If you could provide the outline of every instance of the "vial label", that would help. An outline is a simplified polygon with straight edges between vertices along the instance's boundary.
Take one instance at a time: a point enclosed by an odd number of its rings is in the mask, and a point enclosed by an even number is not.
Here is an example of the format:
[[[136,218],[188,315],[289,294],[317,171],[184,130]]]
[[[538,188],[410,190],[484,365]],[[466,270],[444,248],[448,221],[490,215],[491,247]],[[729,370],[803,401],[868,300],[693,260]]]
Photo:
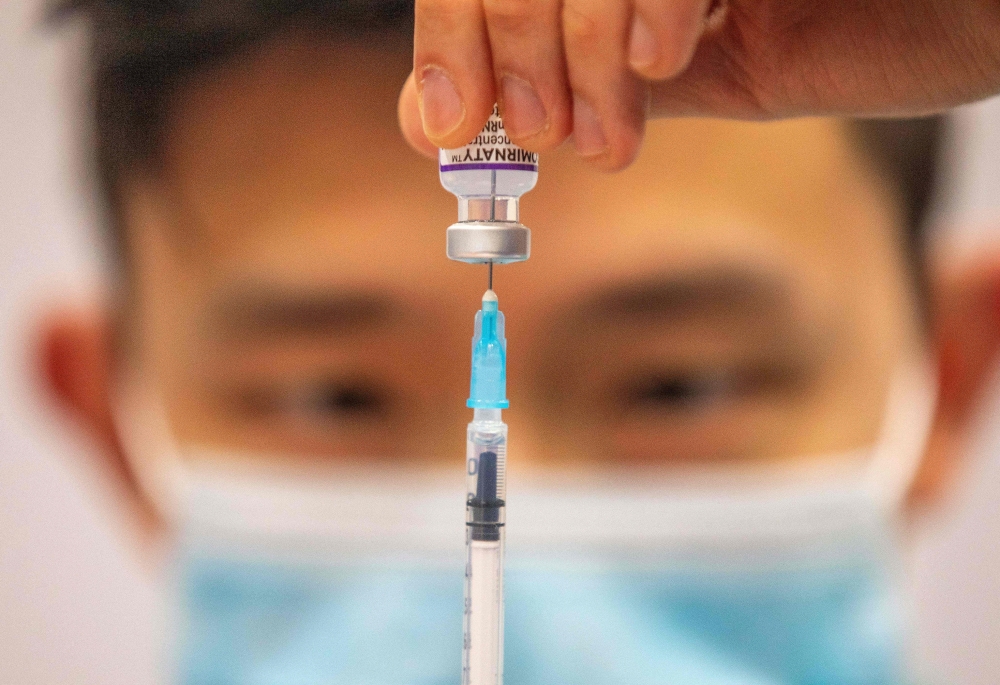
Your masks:
[[[498,108],[494,104],[494,109],[483,130],[472,142],[461,148],[439,151],[439,167],[441,172],[465,170],[509,170],[538,172],[538,154],[523,149],[512,143],[505,132]]]

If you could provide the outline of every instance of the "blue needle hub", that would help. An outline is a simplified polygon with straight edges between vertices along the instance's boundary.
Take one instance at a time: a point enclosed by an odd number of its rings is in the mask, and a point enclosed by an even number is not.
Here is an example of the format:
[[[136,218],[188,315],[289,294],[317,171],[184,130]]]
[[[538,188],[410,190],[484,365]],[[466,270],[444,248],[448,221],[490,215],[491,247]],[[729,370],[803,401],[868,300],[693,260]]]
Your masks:
[[[494,291],[488,289],[483,297],[481,310],[475,316],[475,333],[472,343],[472,364],[470,397],[467,402],[467,407],[483,409],[504,409],[509,407],[509,402],[506,396],[506,340],[504,336],[504,317],[498,306],[498,299]]]

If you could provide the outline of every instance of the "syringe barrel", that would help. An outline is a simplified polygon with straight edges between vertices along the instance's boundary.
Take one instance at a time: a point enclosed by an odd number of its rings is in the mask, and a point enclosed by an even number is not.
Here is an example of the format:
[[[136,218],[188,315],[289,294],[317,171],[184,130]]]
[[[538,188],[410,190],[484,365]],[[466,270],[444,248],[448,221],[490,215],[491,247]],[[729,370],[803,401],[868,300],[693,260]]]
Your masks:
[[[476,409],[473,422],[468,426],[467,460],[467,519],[466,534],[467,550],[463,668],[463,685],[501,685],[503,678],[503,572],[506,481],[505,474],[507,427],[502,421],[500,409]]]

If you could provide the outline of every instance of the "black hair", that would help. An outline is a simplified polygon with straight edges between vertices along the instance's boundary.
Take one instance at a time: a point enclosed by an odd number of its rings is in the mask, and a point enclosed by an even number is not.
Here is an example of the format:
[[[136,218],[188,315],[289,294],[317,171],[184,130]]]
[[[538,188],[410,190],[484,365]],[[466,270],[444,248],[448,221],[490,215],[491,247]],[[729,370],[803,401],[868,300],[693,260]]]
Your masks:
[[[941,180],[944,152],[949,133],[949,119],[943,115],[908,119],[862,119],[848,121],[848,127],[853,139],[878,176],[883,179],[900,204],[903,227],[902,241],[921,303],[926,309],[928,283],[926,259],[928,224]]]
[[[304,28],[337,36],[364,40],[369,44],[391,44],[397,51],[412,45],[413,0],[59,0],[49,8],[50,24],[78,16],[88,20],[91,134],[90,159],[97,176],[99,207],[109,230],[113,255],[119,264],[127,264],[128,239],[123,214],[122,182],[143,170],[156,167],[173,94],[187,77],[237,56],[291,29]]]
[[[292,28],[301,27],[364,38],[370,43],[390,43],[397,49],[411,45],[414,0],[60,0],[51,10],[53,20],[81,14],[89,19],[92,90],[93,152],[103,203],[116,251],[127,250],[127,241],[120,213],[122,180],[156,162],[172,92],[186,76],[225,61]],[[847,124],[851,135],[872,166],[898,198],[902,209],[905,248],[923,289],[923,264],[925,227],[934,192],[946,121],[939,116],[916,119],[856,120]]]

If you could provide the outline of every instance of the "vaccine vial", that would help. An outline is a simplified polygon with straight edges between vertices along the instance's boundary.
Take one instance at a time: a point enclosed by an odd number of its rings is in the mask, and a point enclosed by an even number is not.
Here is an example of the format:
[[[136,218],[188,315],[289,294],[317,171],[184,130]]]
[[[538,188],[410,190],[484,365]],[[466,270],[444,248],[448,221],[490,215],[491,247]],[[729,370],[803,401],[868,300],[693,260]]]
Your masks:
[[[506,263],[526,260],[530,254],[530,231],[520,223],[519,198],[536,185],[538,174],[538,154],[518,147],[507,137],[498,109],[494,105],[494,110],[481,133],[465,147],[439,150],[439,169],[442,186],[458,197],[458,222],[448,229],[448,256],[456,260],[475,263],[493,262]]]

